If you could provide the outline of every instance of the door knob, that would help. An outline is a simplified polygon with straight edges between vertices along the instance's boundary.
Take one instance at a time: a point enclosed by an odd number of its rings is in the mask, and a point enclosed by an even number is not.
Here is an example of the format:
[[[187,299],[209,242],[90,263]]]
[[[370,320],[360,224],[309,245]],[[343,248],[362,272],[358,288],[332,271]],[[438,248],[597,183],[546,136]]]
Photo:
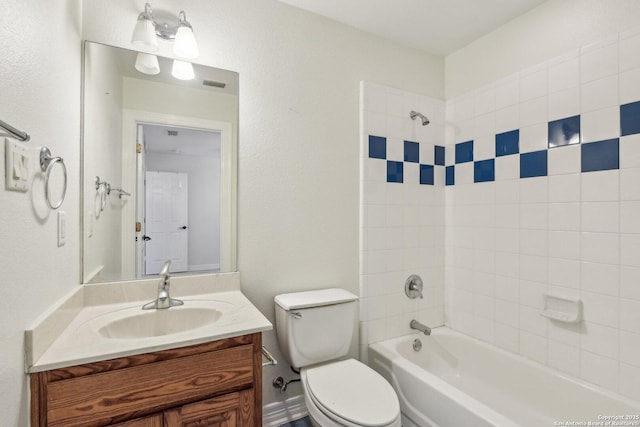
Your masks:
[[[185,226],[179,227],[179,229],[186,230],[188,228],[185,224]]]
[[[152,239],[148,236],[144,235],[143,237],[143,241],[149,241]]]

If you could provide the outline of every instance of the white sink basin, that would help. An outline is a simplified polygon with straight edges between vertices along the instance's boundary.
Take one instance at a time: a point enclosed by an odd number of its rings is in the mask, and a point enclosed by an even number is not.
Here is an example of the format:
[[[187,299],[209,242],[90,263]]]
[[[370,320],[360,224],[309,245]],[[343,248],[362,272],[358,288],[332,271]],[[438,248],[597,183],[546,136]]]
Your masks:
[[[154,337],[180,333],[199,328],[219,321],[223,314],[222,312],[213,308],[179,308],[175,308],[140,311],[136,314],[120,318],[112,321],[99,328],[98,332],[106,338],[129,339]]]
[[[185,305],[162,309],[141,310],[141,305],[130,306],[106,313],[90,320],[87,325],[101,336],[105,338],[122,340],[156,338],[176,334],[189,333],[193,331],[230,324],[238,320],[238,316],[242,309],[235,304],[226,301],[216,300],[184,300]]]

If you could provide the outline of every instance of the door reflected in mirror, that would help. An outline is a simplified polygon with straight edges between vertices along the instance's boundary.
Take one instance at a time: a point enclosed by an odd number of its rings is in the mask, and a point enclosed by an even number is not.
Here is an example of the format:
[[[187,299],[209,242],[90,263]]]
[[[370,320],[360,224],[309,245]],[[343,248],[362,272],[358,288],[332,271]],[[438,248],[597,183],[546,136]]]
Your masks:
[[[84,91],[82,189],[82,283],[142,279],[157,274],[165,261],[171,260],[172,274],[236,271],[236,230],[238,87],[238,73],[194,64],[195,79],[186,82],[171,77],[171,59],[159,57],[160,75],[146,75],[135,70],[137,52],[85,41],[83,76]]]
[[[170,272],[220,271],[220,247],[209,243],[220,241],[220,158],[221,132],[150,124],[138,124],[137,142],[141,147],[141,153],[137,158],[139,162],[137,181],[142,183],[141,190],[144,202],[136,216],[142,228],[142,237],[136,241],[137,260],[136,271],[143,275],[158,274],[166,260],[172,260]]]

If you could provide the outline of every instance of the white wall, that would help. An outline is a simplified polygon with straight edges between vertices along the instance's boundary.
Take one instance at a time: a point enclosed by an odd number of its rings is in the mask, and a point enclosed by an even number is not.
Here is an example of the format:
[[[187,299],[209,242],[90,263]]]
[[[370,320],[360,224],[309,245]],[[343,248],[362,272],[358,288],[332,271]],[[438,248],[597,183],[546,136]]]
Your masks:
[[[278,293],[332,286],[340,286],[358,293],[358,235],[359,81],[364,80],[385,83],[406,90],[439,98],[443,97],[443,60],[389,42],[272,0],[173,1],[161,0],[153,2],[153,8],[173,11],[186,10],[200,45],[200,63],[237,71],[240,75],[238,250],[238,267],[242,274],[243,291],[268,318],[274,321],[273,298]],[[144,3],[118,0],[109,2],[84,1],[84,38],[128,48],[133,24]],[[290,379],[292,375],[284,361],[278,367],[264,369],[265,405],[300,393],[299,386],[292,386],[286,394],[280,394],[271,387],[271,380],[278,374]],[[283,360],[278,351],[274,333],[266,333],[265,342]],[[171,56],[170,45],[161,41],[161,54]],[[357,355],[357,336],[351,353]]]
[[[570,50],[637,25],[640,18],[639,4],[637,0],[549,0],[531,11],[516,18],[494,31],[446,57],[446,97],[449,99],[513,73],[565,53]]]
[[[27,378],[24,374],[24,358],[23,339],[24,329],[33,324],[35,319],[56,301],[76,287],[79,282],[79,247],[78,243],[79,191],[80,74],[81,60],[81,6],[79,1],[68,0],[28,2],[13,0],[3,1],[0,34],[2,58],[0,66],[0,118],[20,129],[29,132],[32,137],[27,146],[32,148],[32,174],[35,178],[31,189],[27,194],[4,191],[4,183],[0,191],[0,255],[2,270],[2,308],[0,312],[0,359],[0,410],[3,426],[28,426]],[[61,208],[67,215],[67,245],[58,248],[56,242],[57,225],[55,212],[49,212],[43,198],[42,175],[36,172],[37,148],[44,145],[50,147],[52,153],[63,157],[67,166],[69,182],[66,199]],[[0,152],[0,164],[4,165],[4,147]]]
[[[639,196],[637,190],[640,171],[637,156],[640,149],[639,135],[621,136],[619,105],[640,100],[640,27],[618,32],[618,28],[626,28],[632,15],[638,23],[640,3],[621,2],[551,1],[447,58],[451,79],[446,82],[451,93],[462,93],[447,102],[448,139],[447,164],[454,164],[454,144],[474,140],[474,160],[495,159],[495,182],[474,182],[474,163],[455,164],[455,185],[447,187],[446,230],[447,254],[446,258],[447,324],[466,333],[572,375],[640,400],[640,329],[638,321],[640,306]],[[540,177],[521,178],[521,155],[495,156],[495,134],[519,129],[519,154],[547,150],[547,122],[580,114],[582,144],[548,149],[547,173]],[[581,299],[584,306],[584,321],[576,324],[553,322],[539,315],[544,308],[544,294],[549,292]],[[619,140],[619,167],[598,171],[582,172],[583,149],[590,143],[612,139]],[[479,77],[462,79],[462,63],[469,70],[479,69]],[[557,22],[575,22],[575,25],[556,26]],[[527,67],[512,73],[519,64]],[[606,36],[595,37],[610,28]],[[590,24],[594,32],[585,31]],[[539,41],[535,48],[529,43]]]

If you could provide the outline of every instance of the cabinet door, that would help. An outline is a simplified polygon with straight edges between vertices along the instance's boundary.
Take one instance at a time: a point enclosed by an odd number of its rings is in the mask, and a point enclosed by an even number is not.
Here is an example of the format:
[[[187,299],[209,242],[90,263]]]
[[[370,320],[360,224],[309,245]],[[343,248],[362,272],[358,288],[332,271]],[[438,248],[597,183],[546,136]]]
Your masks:
[[[164,427],[258,427],[253,425],[254,411],[254,393],[253,389],[232,393],[195,403],[185,405],[175,409],[164,411]]]
[[[162,414],[157,414],[159,415],[155,415],[137,419],[124,422],[112,425],[112,427],[163,427],[162,419]]]

